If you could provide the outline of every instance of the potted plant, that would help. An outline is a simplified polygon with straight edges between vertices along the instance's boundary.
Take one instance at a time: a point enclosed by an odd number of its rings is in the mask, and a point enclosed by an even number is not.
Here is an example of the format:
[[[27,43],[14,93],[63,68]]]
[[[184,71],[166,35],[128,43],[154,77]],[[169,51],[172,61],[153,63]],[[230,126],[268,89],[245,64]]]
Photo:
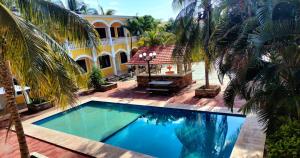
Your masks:
[[[117,83],[106,82],[104,79],[100,69],[96,67],[93,67],[91,72],[89,76],[89,87],[95,88],[94,89],[94,91],[100,92],[104,92],[109,90],[117,88]]]
[[[28,106],[28,110],[32,112],[37,112],[53,107],[53,105],[52,101],[48,101],[41,98],[31,98],[32,103],[31,101],[31,103],[26,106]]]

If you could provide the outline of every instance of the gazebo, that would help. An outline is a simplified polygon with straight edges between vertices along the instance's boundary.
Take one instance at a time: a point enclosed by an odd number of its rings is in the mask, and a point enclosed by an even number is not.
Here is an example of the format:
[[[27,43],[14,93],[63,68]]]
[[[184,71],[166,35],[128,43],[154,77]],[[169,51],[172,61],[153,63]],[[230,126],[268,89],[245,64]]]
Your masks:
[[[173,81],[173,87],[177,90],[181,89],[187,86],[192,83],[192,74],[190,65],[186,66],[183,62],[173,60],[172,54],[175,48],[174,44],[169,46],[160,46],[144,47],[140,47],[134,56],[130,60],[127,64],[135,67],[135,72],[137,76],[138,87],[142,87],[144,88],[148,87],[149,80],[158,81]],[[154,54],[157,56],[149,62],[151,73],[150,77],[148,73],[149,67],[147,61],[141,59],[141,57],[146,56],[151,56]],[[140,70],[143,68],[144,72]]]

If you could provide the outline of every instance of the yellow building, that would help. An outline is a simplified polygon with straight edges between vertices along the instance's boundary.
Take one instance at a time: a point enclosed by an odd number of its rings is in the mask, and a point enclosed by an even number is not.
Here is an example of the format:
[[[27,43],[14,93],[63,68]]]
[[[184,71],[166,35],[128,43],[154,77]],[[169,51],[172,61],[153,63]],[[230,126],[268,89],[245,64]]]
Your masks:
[[[132,49],[137,48],[137,37],[133,36],[132,38],[128,30],[121,26],[126,24],[127,19],[134,18],[130,16],[121,16],[109,15],[111,16],[103,15],[79,15],[81,16],[89,21],[95,28],[99,34],[101,39],[102,45],[101,52],[97,52],[92,48],[76,48],[76,46],[69,44],[69,54],[82,68],[89,72],[94,64],[100,67],[105,77],[108,77],[114,75],[118,75],[123,74],[128,72],[128,67],[126,64],[129,60],[132,54],[130,54],[131,50],[131,40],[132,42]]]

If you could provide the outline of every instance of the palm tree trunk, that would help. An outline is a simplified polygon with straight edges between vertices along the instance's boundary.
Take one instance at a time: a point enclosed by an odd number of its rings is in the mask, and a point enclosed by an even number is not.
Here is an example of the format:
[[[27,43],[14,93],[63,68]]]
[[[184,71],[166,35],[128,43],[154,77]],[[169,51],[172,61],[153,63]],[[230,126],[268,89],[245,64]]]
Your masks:
[[[205,38],[204,41],[205,39],[205,45],[204,45],[206,57],[205,58],[205,84],[206,88],[209,88],[209,68],[210,64],[209,59],[210,52],[209,51],[209,42],[211,34],[211,16],[210,18],[211,12],[211,1],[208,1],[207,6],[205,6],[205,11],[207,15],[206,16],[205,22],[207,27]]]
[[[5,61],[3,55],[3,50],[0,45],[0,78],[1,84],[4,88],[6,93],[5,94],[7,101],[7,106],[12,118],[14,125],[15,125],[15,129],[17,136],[19,144],[20,152],[22,158],[29,158],[29,151],[26,140],[24,132],[19,113],[17,107],[15,97],[15,91],[12,78],[12,74],[11,74],[9,65],[8,61]]]
[[[208,59],[205,59],[205,87],[208,88],[209,88],[209,64]]]
[[[133,43],[132,44],[133,39],[131,34],[131,46],[130,50],[132,51]]]

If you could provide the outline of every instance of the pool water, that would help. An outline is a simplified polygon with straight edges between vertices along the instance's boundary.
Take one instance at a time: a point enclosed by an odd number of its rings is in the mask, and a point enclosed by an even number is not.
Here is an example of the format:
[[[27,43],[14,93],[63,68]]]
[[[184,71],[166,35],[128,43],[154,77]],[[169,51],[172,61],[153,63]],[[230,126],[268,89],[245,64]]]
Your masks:
[[[238,136],[241,127],[244,121],[244,117],[231,115],[227,115],[212,113],[206,113],[187,110],[183,110],[163,108],[138,106],[103,102],[89,102],[76,108],[49,117],[34,123],[34,124],[59,131],[102,142],[115,146],[149,155],[154,157],[169,158],[185,157],[192,158],[205,158],[230,157],[231,152]]]

